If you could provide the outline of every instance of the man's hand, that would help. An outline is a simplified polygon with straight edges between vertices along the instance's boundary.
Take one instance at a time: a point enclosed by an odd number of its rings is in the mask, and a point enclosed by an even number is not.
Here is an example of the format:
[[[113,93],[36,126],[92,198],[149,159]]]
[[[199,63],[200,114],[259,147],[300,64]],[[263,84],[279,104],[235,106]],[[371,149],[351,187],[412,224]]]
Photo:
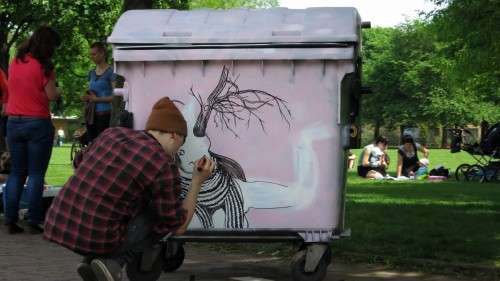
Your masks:
[[[186,212],[186,220],[182,226],[178,228],[175,234],[178,235],[182,235],[186,230],[195,212],[197,204],[198,193],[200,192],[201,186],[206,179],[208,179],[213,172],[215,168],[216,163],[204,155],[203,157],[194,162],[191,186],[186,196],[183,201],[183,205],[182,207]]]
[[[197,183],[202,184],[213,172],[215,168],[215,161],[212,160],[205,156],[203,156],[203,157],[194,162],[192,181],[196,181]]]

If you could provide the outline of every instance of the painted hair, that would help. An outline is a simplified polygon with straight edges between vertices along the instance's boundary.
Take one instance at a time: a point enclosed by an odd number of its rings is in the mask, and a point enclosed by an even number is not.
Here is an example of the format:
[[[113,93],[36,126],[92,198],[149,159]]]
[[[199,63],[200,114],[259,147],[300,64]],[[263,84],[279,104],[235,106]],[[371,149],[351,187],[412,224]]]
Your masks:
[[[16,55],[16,59],[26,62],[25,57],[29,52],[42,66],[45,74],[47,77],[54,68],[54,64],[52,62],[52,58],[54,54],[55,49],[61,44],[61,37],[55,30],[50,27],[46,26],[42,26],[35,30],[33,34],[19,46]]]

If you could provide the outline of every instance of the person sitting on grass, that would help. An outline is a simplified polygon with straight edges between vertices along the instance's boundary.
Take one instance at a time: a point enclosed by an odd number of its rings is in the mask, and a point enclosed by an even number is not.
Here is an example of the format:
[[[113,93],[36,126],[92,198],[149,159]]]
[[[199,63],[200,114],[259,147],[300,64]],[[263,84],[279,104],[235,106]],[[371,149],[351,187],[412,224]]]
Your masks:
[[[378,136],[373,143],[364,147],[359,160],[358,171],[358,175],[365,178],[374,178],[378,179],[383,178],[386,174],[386,170],[388,166],[385,155],[385,151],[388,143],[387,138],[383,136]]]
[[[407,177],[411,177],[415,176],[415,172],[417,171],[419,167],[418,163],[419,163],[418,151],[422,152],[425,158],[428,158],[429,152],[425,147],[415,142],[411,135],[404,135],[402,139],[402,145],[398,149],[397,178],[402,176]]]
[[[144,132],[121,127],[108,128],[93,142],[79,158],[75,160],[77,167],[75,171],[55,198],[46,216],[44,238],[84,256],[83,262],[78,265],[77,272],[84,281],[116,281],[121,280],[122,267],[131,261],[138,252],[150,253],[160,239],[169,233],[180,234],[185,232],[194,214],[201,185],[213,172],[216,163],[204,157],[194,162],[191,186],[185,198],[181,200],[180,176],[176,157],[187,136],[187,124],[181,113],[171,100],[166,97],[159,100],[154,106],[145,127]]]

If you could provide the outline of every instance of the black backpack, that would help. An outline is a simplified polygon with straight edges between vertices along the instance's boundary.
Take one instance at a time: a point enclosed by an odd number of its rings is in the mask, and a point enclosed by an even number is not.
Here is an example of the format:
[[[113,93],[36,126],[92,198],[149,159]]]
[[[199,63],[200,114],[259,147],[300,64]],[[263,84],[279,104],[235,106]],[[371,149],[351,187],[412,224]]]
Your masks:
[[[447,179],[449,176],[449,169],[447,169],[443,167],[440,167],[436,169],[432,169],[429,173],[430,176],[445,176]]]

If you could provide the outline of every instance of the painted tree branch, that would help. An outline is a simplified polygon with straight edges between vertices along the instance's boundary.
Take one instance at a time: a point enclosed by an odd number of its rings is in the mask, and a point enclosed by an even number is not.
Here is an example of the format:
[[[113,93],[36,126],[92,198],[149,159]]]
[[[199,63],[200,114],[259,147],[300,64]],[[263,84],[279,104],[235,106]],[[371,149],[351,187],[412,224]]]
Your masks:
[[[195,135],[204,135],[207,123],[213,111],[214,116],[213,120],[216,126],[230,131],[237,137],[235,130],[239,122],[245,121],[248,129],[253,121],[257,122],[265,133],[265,123],[261,115],[261,110],[265,107],[273,107],[277,109],[281,117],[287,124],[290,127],[291,112],[287,105],[285,100],[261,90],[250,89],[240,90],[239,86],[229,76],[229,69],[224,66],[218,83],[207,99],[205,104],[200,95],[196,95],[191,87],[190,93],[196,100],[200,106],[200,114],[197,119],[197,123],[195,126]]]

